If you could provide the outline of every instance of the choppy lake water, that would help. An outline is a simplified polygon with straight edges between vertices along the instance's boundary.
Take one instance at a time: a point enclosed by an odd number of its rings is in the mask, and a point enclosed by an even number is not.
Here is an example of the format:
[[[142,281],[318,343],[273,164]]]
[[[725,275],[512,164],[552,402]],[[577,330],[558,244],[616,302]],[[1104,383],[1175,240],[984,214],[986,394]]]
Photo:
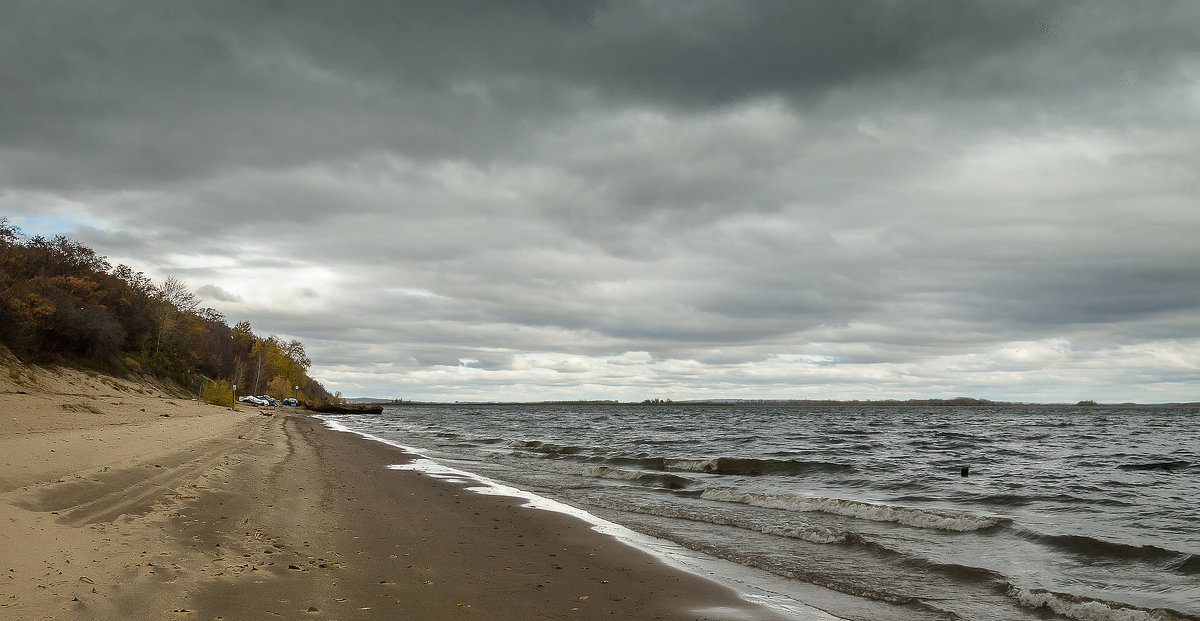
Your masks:
[[[382,415],[330,416],[345,428],[418,449],[428,458],[558,500],[633,529],[794,581],[797,587],[815,585],[849,597],[824,598],[818,605],[839,617],[858,619],[1200,619],[1200,412],[1193,408],[1143,407],[826,407],[759,405],[638,405],[569,406],[453,405],[388,406]]]

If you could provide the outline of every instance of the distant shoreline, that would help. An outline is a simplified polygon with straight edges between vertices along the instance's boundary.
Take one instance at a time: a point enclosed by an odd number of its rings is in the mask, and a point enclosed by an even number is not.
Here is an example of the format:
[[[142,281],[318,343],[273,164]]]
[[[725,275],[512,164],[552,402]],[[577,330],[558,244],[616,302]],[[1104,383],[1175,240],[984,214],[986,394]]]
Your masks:
[[[1093,408],[1138,407],[1200,407],[1200,402],[1140,403],[1129,402],[1113,403],[1100,403],[1092,401],[1084,401],[1073,403],[1052,403],[995,401],[963,397],[951,399],[928,399],[836,400],[756,399],[660,400],[632,401],[598,400],[501,401],[423,401],[363,398],[347,399],[348,403],[361,404],[411,406],[484,405],[578,405],[601,406],[611,405],[628,406],[726,406],[730,405],[749,406],[759,405],[766,406],[832,407],[841,406],[897,406],[920,407],[1070,407]]]

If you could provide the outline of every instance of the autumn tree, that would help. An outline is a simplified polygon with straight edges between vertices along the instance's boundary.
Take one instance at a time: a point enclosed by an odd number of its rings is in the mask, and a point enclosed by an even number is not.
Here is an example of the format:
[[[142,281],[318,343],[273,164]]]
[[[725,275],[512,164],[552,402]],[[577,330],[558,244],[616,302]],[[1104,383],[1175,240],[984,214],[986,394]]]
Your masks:
[[[157,313],[159,317],[155,355],[161,351],[164,342],[177,332],[182,319],[193,312],[200,304],[200,299],[180,280],[170,275],[164,282],[162,286],[156,289]]]
[[[311,365],[311,361],[306,354],[303,344],[297,340],[285,341],[279,337],[273,335],[269,338],[256,340],[251,349],[253,384],[253,391],[257,394],[264,393],[279,397],[292,395],[296,386],[303,390],[308,382],[307,371]]]

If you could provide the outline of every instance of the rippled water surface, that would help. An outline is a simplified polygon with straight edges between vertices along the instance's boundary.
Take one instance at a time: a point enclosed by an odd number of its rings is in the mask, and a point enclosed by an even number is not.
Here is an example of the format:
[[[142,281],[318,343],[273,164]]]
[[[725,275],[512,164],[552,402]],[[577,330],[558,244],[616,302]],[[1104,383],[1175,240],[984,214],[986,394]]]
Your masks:
[[[430,458],[560,500],[610,520],[722,558],[853,596],[821,603],[832,613],[848,618],[941,619],[1200,619],[1200,414],[1193,408],[1141,407],[809,407],[749,405],[697,405],[493,406],[477,405],[390,406],[383,415],[335,417],[345,427],[418,449]],[[868,614],[852,603],[858,597],[874,603]]]

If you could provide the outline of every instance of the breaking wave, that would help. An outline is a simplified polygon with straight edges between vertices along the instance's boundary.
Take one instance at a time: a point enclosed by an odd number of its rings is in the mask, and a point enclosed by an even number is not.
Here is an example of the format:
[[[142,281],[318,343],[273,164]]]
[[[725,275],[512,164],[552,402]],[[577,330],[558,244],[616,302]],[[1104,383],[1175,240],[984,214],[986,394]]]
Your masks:
[[[554,468],[559,471],[580,476],[627,481],[645,485],[673,490],[681,490],[693,486],[696,482],[689,478],[665,472],[650,472],[626,469],[602,465],[593,466],[580,465]]]
[[[1200,575],[1200,559],[1196,555],[1149,545],[1138,546],[1113,542],[1082,535],[1045,535],[1023,531],[1023,537],[1056,548],[1064,552],[1091,562],[1102,561],[1114,563],[1141,562],[1154,564],[1173,572],[1186,575]]]
[[[1108,601],[1087,598],[1040,589],[1023,589],[1013,586],[1008,589],[1008,595],[1026,607],[1035,608],[1046,608],[1060,615],[1079,621],[1196,621],[1200,618],[1164,608],[1146,609]]]
[[[1168,461],[1128,464],[1124,464],[1117,467],[1121,470],[1128,471],[1173,471],[1187,469],[1193,465],[1189,462],[1180,460]]]
[[[577,455],[590,451],[587,447],[571,445],[562,445],[538,441],[523,441],[515,443],[515,447],[520,450],[543,454],[553,457],[558,456]]]
[[[721,457],[720,458],[697,460],[664,460],[666,468],[722,475],[746,475],[750,476],[767,475],[798,475],[822,472],[848,472],[854,469],[849,465],[820,461],[784,460]]]
[[[591,447],[557,444],[538,441],[521,441],[512,444],[516,456],[526,455],[554,459],[570,459],[588,462],[594,462],[654,470],[692,472],[717,475],[759,476],[764,475],[803,475],[817,473],[833,473],[854,471],[854,467],[849,465],[822,461],[722,457],[702,459],[685,459],[656,456],[616,456],[602,455],[603,451]]]
[[[742,492],[721,488],[709,488],[700,495],[703,499],[739,503],[755,506],[805,512],[812,511],[882,522],[891,522],[913,527],[961,532],[985,530],[1009,521],[1004,518],[942,513],[913,508],[869,503],[849,500],[782,494],[766,494]]]
[[[741,517],[699,512],[689,509],[681,509],[667,505],[650,505],[615,503],[610,501],[592,498],[590,503],[612,509],[643,514],[732,527],[821,544],[852,542],[861,542],[861,538],[856,534],[815,525],[809,526],[799,526],[781,525],[777,523],[762,523]]]

